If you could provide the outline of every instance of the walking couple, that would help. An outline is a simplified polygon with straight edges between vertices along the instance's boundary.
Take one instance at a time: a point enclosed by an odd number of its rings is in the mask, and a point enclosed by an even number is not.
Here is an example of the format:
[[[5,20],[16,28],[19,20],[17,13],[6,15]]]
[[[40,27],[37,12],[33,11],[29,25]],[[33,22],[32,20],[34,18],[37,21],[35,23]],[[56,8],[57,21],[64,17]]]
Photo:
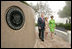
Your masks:
[[[38,26],[39,34],[39,38],[43,41],[44,41],[44,37],[46,38],[48,34],[49,31],[48,30],[49,27],[51,34],[51,38],[53,38],[53,35],[55,27],[55,19],[54,21],[53,16],[51,16],[51,20],[49,21],[49,25],[48,23],[47,19],[48,21],[48,17],[45,17],[44,19],[44,15],[45,14],[41,13],[41,17],[38,18]],[[44,35],[45,33],[45,36]]]

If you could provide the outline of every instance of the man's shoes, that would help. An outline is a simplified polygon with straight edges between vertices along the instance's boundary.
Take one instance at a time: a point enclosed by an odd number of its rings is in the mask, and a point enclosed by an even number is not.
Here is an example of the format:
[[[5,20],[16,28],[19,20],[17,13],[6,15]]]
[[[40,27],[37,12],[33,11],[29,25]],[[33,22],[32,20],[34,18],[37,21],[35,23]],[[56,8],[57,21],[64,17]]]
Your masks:
[[[44,40],[42,38],[41,40],[44,42]]]

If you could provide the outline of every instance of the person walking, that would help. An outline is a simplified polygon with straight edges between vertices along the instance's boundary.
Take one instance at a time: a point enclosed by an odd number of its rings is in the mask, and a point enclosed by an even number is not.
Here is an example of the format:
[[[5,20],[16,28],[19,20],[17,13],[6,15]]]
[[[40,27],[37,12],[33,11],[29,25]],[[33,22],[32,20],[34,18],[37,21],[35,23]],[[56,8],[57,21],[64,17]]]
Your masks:
[[[48,17],[45,17],[45,38],[46,40],[49,30],[48,31],[49,26],[48,21]]]
[[[39,33],[39,37],[43,42],[44,40],[44,36],[45,24],[44,13],[41,13],[41,17],[38,18],[38,27]]]
[[[55,17],[51,16],[51,20],[49,20],[49,26],[51,34],[51,38],[53,39],[53,36],[56,24],[55,26],[55,20],[53,18]]]

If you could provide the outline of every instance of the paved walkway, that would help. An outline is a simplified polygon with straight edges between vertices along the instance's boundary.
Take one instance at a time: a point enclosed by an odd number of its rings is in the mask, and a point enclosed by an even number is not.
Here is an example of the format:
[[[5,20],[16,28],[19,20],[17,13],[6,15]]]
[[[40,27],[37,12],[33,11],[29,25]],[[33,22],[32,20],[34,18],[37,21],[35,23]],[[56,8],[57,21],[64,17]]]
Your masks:
[[[54,39],[51,39],[50,34],[50,32],[48,35],[46,39],[44,39],[44,42],[40,40],[38,36],[38,31],[36,27],[36,37],[37,37],[35,46],[33,47],[36,48],[71,48],[71,45],[67,42],[63,40],[63,39],[58,36],[54,35]]]

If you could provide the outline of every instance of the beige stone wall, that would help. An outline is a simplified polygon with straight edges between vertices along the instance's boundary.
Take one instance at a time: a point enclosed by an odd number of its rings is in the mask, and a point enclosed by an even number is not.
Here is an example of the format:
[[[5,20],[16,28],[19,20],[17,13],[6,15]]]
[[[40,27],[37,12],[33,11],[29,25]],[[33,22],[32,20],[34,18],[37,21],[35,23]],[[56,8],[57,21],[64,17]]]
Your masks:
[[[34,47],[36,37],[35,34],[35,28],[34,17],[34,13],[33,9],[28,6],[27,6],[22,3],[18,1],[1,1],[1,48],[27,48]],[[23,11],[25,16],[25,23],[23,27],[19,30],[14,30],[10,28],[7,24],[6,19],[6,13],[8,8],[12,6],[14,6],[12,5],[20,7]]]

